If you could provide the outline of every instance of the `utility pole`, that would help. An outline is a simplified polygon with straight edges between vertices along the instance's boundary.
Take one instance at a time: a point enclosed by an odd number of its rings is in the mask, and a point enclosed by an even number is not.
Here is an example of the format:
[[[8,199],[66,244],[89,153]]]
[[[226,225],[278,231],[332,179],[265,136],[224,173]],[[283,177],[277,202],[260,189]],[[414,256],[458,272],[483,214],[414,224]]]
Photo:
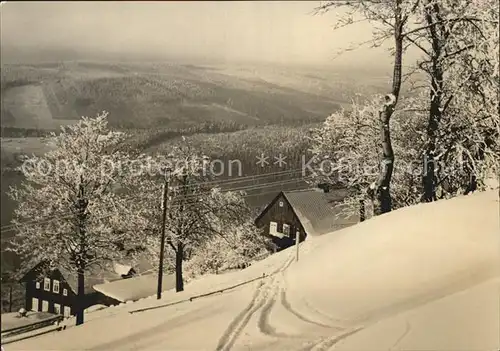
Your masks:
[[[164,256],[165,246],[165,241],[166,219],[167,211],[168,189],[168,177],[166,173],[165,180],[163,192],[162,205],[162,220],[161,235],[160,252],[159,265],[158,276],[157,299],[161,299],[162,289],[163,267]]]
[[[296,245],[296,261],[300,260],[299,259],[299,248],[300,236],[300,232],[298,229],[296,232],[296,237],[295,239],[296,243],[295,247]]]

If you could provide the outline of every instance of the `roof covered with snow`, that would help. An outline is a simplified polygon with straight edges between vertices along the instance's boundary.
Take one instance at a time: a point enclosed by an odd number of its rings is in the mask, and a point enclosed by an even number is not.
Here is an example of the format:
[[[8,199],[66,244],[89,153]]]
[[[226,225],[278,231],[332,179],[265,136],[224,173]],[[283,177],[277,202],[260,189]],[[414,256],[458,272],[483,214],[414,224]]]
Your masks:
[[[113,270],[111,267],[107,267],[103,268],[96,266],[94,266],[85,272],[84,283],[84,290],[85,294],[88,294],[94,292],[93,285],[104,283],[122,279],[121,275]],[[73,291],[73,292],[77,293],[78,285],[78,280],[76,272],[72,272],[64,268],[58,268],[65,280]]]

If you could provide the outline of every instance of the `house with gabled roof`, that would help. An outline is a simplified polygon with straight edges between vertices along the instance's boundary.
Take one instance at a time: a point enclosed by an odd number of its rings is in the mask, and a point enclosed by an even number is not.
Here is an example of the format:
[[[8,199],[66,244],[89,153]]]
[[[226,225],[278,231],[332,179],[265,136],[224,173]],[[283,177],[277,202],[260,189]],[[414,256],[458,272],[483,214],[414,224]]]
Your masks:
[[[283,191],[277,194],[275,198],[265,207],[255,220],[255,225],[264,230],[265,234],[270,237],[280,250],[295,244],[295,240],[297,232],[299,233],[299,240],[302,241],[309,236],[316,236],[326,234],[354,224],[358,222],[358,218],[354,217],[348,218],[338,218],[337,214],[341,211],[338,206],[347,195],[347,191],[343,189],[331,189],[327,187],[316,188],[292,191]]]

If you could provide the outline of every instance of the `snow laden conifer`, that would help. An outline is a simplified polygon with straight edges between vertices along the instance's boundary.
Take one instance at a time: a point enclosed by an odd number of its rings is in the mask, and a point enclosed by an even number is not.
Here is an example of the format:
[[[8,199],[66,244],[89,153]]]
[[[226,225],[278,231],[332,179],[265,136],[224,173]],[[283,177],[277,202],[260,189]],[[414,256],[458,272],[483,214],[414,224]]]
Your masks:
[[[13,221],[16,233],[9,250],[13,251],[21,257],[24,269],[29,269],[43,262],[45,270],[63,268],[77,277],[77,293],[79,305],[76,312],[77,324],[83,324],[83,307],[82,303],[86,278],[92,278],[96,267],[102,267],[121,257],[122,251],[117,249],[129,241],[134,242],[128,227],[130,218],[126,199],[116,191],[117,187],[126,188],[131,181],[128,170],[129,160],[127,155],[116,150],[124,139],[124,134],[109,130],[107,123],[107,113],[103,112],[95,118],[83,118],[76,125],[62,127],[59,135],[54,134],[49,138],[55,148],[41,157],[27,156],[21,168],[26,180],[21,185],[10,190],[10,196],[18,203]]]
[[[183,263],[195,254],[198,249],[207,241],[217,236],[225,236],[229,228],[240,225],[246,219],[245,215],[248,210],[242,193],[222,191],[216,186],[216,182],[211,174],[210,163],[207,157],[200,154],[184,137],[179,145],[173,146],[167,156],[156,156],[150,160],[153,172],[147,175],[141,185],[156,191],[154,195],[146,191],[140,191],[139,195],[141,202],[137,203],[138,211],[142,217],[142,231],[145,235],[144,242],[148,243],[148,249],[151,253],[151,258],[156,262],[161,248],[161,211],[162,185],[167,183],[168,189],[166,224],[165,256],[167,263],[171,262],[175,268],[176,280],[176,291],[183,291],[184,287],[183,268]]]

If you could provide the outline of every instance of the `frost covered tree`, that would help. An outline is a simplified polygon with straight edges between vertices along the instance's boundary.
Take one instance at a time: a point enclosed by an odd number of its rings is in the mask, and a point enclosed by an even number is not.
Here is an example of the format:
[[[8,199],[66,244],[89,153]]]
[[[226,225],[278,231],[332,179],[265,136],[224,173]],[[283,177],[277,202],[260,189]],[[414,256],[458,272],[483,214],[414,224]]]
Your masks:
[[[395,153],[406,170],[392,170],[392,202],[397,201],[401,205],[415,203],[417,193],[421,194],[420,199],[427,202],[484,188],[489,177],[499,170],[499,132],[498,81],[498,9],[496,1],[452,0],[350,1],[337,0],[329,2],[321,7],[322,11],[342,7],[348,11],[338,22],[339,27],[367,20],[378,24],[374,31],[373,46],[378,46],[385,40],[393,36],[403,38],[403,48],[414,47],[422,54],[415,67],[406,74],[406,78],[418,77],[415,73],[423,72],[425,78],[423,87],[411,87],[412,98],[399,103],[399,113],[407,118],[392,124],[392,138],[384,138],[389,135],[382,130],[383,139],[392,142],[383,144],[383,149],[395,149],[394,143],[401,145]],[[351,151],[350,159],[357,159],[356,153],[374,157],[372,152],[355,146],[353,142],[356,138],[347,136],[343,148]],[[316,137],[316,147],[320,153],[328,149],[319,146],[323,137],[341,125],[329,117],[331,127],[324,127]],[[348,123],[351,130],[348,135],[359,129],[359,121],[352,121],[349,116]],[[399,29],[392,17],[399,14],[403,20],[404,27]],[[358,139],[366,139],[369,128],[365,127]],[[355,176],[352,183],[366,186],[367,176],[362,185]],[[414,165],[420,165],[421,172],[413,172]],[[354,115],[365,109],[360,107],[353,109]],[[365,125],[373,127],[373,120],[367,119]],[[367,143],[372,146],[372,139],[368,138]],[[363,198],[359,188],[354,187]],[[392,114],[398,114],[398,110],[393,110]],[[338,132],[337,138],[343,138]],[[399,178],[396,173],[404,176]],[[378,184],[383,177],[379,177]]]
[[[375,181],[377,172],[376,161],[378,157],[377,151],[378,147],[378,129],[375,106],[361,106],[359,102],[352,101],[350,111],[342,110],[334,113],[328,117],[320,128],[313,129],[310,134],[312,155],[315,160],[315,169],[312,175],[314,182],[323,182],[331,184],[340,184],[346,188],[354,190],[349,198],[349,214],[358,214],[362,221],[365,217],[365,203],[368,187]]]
[[[64,268],[77,276],[77,291],[79,306],[76,311],[77,325],[84,323],[82,302],[86,275],[91,273],[96,266],[102,266],[120,257],[123,253],[117,248],[125,242],[134,240],[127,226],[129,213],[126,199],[114,190],[118,184],[125,188],[129,182],[127,167],[129,160],[127,155],[115,150],[124,139],[124,134],[109,130],[107,123],[107,113],[103,112],[95,118],[83,118],[77,124],[63,127],[59,135],[53,134],[50,140],[56,148],[40,157],[32,156],[26,158],[21,168],[26,179],[19,187],[11,188],[10,195],[18,204],[13,222],[16,232],[10,250],[18,254],[23,261],[23,268],[30,268],[40,263],[46,263],[46,269]]]
[[[263,232],[254,225],[252,216],[245,223],[235,226],[229,226],[219,231],[224,234],[212,237],[202,243],[195,251],[193,255],[186,264],[186,269],[190,278],[194,278],[201,275],[208,274],[217,274],[226,270],[244,268],[251,264],[254,260],[263,258],[271,253],[274,249],[274,245],[270,239],[265,236]]]

